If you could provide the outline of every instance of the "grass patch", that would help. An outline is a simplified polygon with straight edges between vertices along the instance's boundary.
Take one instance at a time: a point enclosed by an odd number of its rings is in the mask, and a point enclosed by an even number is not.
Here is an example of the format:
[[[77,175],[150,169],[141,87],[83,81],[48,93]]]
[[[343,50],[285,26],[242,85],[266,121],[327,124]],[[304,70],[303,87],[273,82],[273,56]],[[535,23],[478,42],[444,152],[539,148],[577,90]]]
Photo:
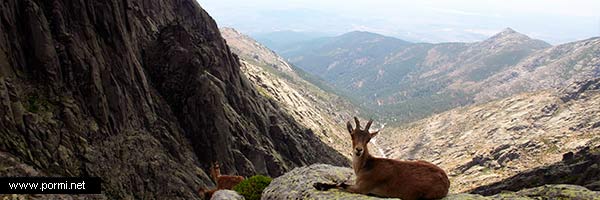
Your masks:
[[[270,177],[259,175],[255,175],[241,182],[233,188],[237,193],[243,196],[247,200],[259,200],[261,199],[261,195],[263,191],[270,183],[272,179]]]

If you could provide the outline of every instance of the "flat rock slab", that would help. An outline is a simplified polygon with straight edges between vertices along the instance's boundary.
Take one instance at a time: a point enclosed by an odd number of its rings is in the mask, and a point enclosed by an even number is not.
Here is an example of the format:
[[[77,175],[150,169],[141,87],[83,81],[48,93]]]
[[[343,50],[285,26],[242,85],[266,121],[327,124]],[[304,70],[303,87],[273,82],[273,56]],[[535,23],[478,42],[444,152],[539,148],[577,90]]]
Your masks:
[[[336,199],[340,200],[371,199],[399,199],[397,198],[379,198],[365,195],[348,193],[337,189],[333,189],[326,191],[322,191],[316,190],[313,186],[314,183],[338,183],[345,182],[351,185],[354,181],[355,177],[352,169],[322,164],[316,164],[297,168],[273,180],[269,186],[263,191],[262,200],[297,199],[309,199],[322,200]],[[515,192],[505,192],[491,196],[485,196],[474,194],[461,193],[459,194],[450,194],[442,200],[463,200],[467,199],[480,200],[521,199],[525,200],[530,199],[596,199],[600,200],[600,192],[596,191],[591,191],[584,187],[573,185],[546,185],[529,189],[525,189]]]

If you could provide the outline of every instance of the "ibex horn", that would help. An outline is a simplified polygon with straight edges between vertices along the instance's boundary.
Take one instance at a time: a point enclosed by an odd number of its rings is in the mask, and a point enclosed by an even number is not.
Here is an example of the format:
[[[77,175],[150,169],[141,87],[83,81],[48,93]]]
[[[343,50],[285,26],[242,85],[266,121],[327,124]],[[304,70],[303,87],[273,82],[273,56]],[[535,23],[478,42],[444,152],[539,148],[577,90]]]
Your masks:
[[[366,131],[368,131],[373,121],[371,118],[366,125],[365,130]]]

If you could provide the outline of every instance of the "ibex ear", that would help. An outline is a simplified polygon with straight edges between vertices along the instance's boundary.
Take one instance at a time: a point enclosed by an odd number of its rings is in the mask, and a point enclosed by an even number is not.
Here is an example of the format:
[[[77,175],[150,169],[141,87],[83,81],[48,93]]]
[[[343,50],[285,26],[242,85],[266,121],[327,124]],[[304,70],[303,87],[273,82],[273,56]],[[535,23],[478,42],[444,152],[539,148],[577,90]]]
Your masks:
[[[348,121],[347,124],[347,129],[350,134],[354,133],[353,132],[353,129],[350,121]]]
[[[371,133],[370,134],[371,139],[372,138],[376,136],[379,132],[379,130],[376,131]]]

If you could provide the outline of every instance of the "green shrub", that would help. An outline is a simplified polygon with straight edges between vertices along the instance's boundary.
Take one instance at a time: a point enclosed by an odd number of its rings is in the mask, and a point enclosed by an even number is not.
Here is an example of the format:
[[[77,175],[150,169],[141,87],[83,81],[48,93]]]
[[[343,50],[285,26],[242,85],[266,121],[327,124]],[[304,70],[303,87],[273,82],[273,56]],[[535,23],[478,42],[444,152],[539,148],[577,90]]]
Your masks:
[[[236,191],[236,192],[243,196],[247,200],[259,200],[261,199],[261,195],[263,191],[270,183],[272,179],[270,177],[259,175],[255,175],[241,182],[232,189]]]

